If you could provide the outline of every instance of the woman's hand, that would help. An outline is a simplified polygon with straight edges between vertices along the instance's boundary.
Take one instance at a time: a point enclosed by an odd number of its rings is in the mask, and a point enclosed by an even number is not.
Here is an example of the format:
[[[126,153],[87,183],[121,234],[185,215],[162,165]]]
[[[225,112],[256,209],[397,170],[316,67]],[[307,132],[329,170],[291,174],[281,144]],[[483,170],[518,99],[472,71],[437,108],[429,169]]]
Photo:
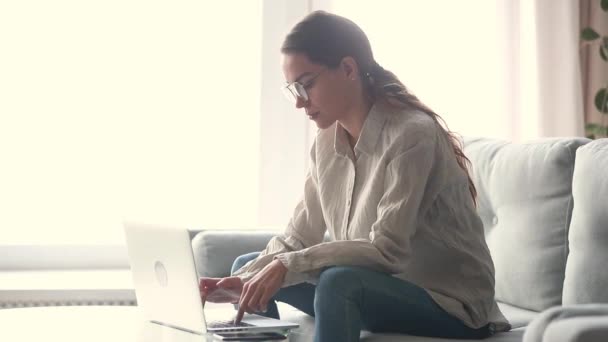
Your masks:
[[[199,278],[199,289],[203,304],[207,301],[217,303],[237,303],[241,295],[243,288],[243,283],[240,277],[228,277],[224,278]]]
[[[288,269],[278,260],[274,260],[265,267],[252,278],[243,285],[241,296],[239,303],[239,309],[235,321],[236,323],[240,322],[245,312],[251,313],[258,312],[262,312],[266,311],[268,302],[278,291],[281,287],[284,281]]]

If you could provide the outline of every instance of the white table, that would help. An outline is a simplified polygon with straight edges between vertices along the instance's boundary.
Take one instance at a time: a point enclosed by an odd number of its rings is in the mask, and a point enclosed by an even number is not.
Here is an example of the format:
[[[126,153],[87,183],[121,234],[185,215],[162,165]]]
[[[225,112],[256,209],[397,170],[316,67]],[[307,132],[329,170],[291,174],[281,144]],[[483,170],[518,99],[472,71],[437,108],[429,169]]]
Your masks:
[[[137,307],[101,306],[66,306],[64,307],[39,307],[6,309],[0,310],[0,341],[13,342],[19,341],[30,342],[52,342],[56,341],[67,342],[83,341],[90,342],[188,342],[214,341],[211,336],[203,336],[147,322],[142,317]]]

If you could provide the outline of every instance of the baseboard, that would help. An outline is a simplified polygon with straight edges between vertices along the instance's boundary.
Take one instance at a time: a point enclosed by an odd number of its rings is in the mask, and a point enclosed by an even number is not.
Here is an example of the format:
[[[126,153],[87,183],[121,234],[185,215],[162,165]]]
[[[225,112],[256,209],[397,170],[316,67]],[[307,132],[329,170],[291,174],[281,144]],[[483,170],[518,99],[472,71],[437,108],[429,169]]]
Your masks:
[[[109,290],[4,290],[0,291],[0,308],[4,309],[11,308],[37,307],[44,306],[75,306],[79,305],[96,306],[133,306],[137,305],[135,291],[130,289],[118,290],[120,289],[111,289]]]

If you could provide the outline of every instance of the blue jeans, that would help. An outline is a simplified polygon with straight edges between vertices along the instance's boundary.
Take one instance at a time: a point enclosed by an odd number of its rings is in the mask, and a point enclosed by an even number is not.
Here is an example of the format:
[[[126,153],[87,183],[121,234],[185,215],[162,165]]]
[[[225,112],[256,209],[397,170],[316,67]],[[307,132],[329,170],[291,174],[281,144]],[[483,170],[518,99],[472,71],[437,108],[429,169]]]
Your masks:
[[[372,332],[401,333],[420,336],[463,339],[482,339],[491,335],[489,325],[476,329],[468,327],[460,320],[447,313],[421,288],[411,283],[394,277],[388,274],[359,267],[347,266],[334,266],[321,271],[317,286],[307,283],[303,283],[280,289],[268,304],[267,312],[259,314],[279,319],[279,314],[276,301],[284,302],[315,318],[315,341],[359,341],[360,331],[364,329]],[[239,256],[232,265],[232,273],[249,261],[258,257],[259,251]]]

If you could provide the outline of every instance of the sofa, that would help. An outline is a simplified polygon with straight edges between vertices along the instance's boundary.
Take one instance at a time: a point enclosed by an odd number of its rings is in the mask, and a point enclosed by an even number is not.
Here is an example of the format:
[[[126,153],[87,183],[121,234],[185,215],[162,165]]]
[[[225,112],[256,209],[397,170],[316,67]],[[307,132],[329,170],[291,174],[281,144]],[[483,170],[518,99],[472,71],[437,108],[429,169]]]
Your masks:
[[[590,140],[583,138],[547,138],[530,142],[517,143],[485,138],[464,138],[464,153],[472,161],[472,177],[478,191],[478,212],[484,224],[486,239],[494,261],[496,272],[496,298],[502,311],[511,323],[513,330],[493,335],[486,341],[543,341],[547,342],[570,341],[608,341],[608,139]],[[228,276],[232,263],[237,256],[250,252],[262,250],[276,231],[232,231],[202,230],[195,235],[192,241],[199,276],[220,277]],[[279,303],[282,319],[299,323],[300,327],[290,333],[290,341],[313,341],[314,319],[285,304]],[[445,339],[428,338],[391,334],[377,334],[361,331],[362,341],[450,341]]]

